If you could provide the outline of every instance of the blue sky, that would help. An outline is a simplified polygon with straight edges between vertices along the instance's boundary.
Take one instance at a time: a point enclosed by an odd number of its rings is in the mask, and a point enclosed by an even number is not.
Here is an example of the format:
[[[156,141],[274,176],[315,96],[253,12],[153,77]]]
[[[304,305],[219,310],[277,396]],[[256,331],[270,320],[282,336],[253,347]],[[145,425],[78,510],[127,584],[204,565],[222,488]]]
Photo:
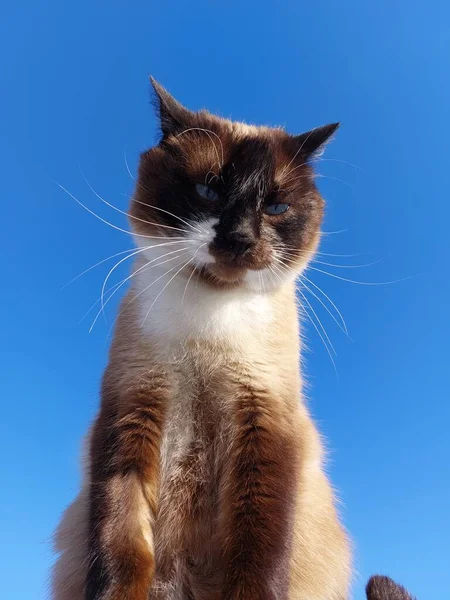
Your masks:
[[[343,126],[324,157],[337,160],[319,162],[319,185],[328,202],[325,231],[347,230],[324,238],[321,251],[358,257],[330,257],[329,263],[353,265],[381,259],[379,264],[365,268],[322,267],[333,274],[372,283],[415,276],[393,285],[365,286],[345,282],[312,270],[308,276],[333,299],[346,319],[351,339],[347,340],[317,300],[311,300],[335,347],[338,378],[312,325],[305,324],[309,347],[306,362],[311,409],[328,441],[331,477],[341,496],[345,521],[354,539],[356,568],[355,599],[363,599],[363,585],[373,571],[391,574],[424,600],[441,600],[448,592],[450,522],[449,441],[449,207],[450,6],[437,0],[282,2],[236,1],[160,2],[4,2],[0,24],[2,67],[0,162],[2,166],[2,312],[0,449],[2,480],[0,561],[3,567],[2,596],[6,600],[46,599],[46,580],[51,559],[49,537],[63,508],[77,492],[80,441],[97,408],[99,380],[106,360],[109,326],[101,320],[89,335],[89,320],[78,321],[98,296],[107,268],[104,264],[61,291],[63,285],[94,262],[131,247],[130,239],[87,214],[52,182],[56,180],[93,209],[121,227],[126,219],[101,205],[84,182],[80,167],[95,190],[124,210],[133,185],[125,167],[124,152],[134,173],[139,152],[154,142],[156,122],[148,103],[148,73],[153,74],[191,109],[206,107],[223,115],[252,122],[282,125],[296,133],[339,119]]]

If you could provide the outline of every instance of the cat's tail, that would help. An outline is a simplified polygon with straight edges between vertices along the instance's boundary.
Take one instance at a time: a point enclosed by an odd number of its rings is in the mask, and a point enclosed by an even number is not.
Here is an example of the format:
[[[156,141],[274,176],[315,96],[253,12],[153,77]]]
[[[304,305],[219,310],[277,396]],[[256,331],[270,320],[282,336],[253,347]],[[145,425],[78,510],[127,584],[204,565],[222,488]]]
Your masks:
[[[416,600],[405,588],[398,584],[390,578],[385,576],[376,575],[371,577],[366,587],[367,600]]]

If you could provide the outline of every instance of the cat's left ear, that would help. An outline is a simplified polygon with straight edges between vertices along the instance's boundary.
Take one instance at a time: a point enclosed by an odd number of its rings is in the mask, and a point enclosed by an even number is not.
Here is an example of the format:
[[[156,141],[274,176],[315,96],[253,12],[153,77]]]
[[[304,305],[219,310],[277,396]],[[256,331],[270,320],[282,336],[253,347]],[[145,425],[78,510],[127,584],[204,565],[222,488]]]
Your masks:
[[[158,115],[160,119],[160,125],[164,137],[181,132],[188,127],[192,120],[194,113],[183,106],[161,85],[151,76],[150,81],[155,93],[155,104]]]
[[[324,151],[325,147],[339,126],[339,123],[334,123],[319,127],[308,132],[292,137],[297,151],[299,155],[304,155],[308,157],[312,155],[319,155]]]

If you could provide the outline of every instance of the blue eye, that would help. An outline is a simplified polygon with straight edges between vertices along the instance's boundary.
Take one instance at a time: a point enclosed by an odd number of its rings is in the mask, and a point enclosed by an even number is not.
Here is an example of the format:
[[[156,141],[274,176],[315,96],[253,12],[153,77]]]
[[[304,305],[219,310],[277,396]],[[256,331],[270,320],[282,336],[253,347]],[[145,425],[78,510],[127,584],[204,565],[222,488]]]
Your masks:
[[[267,205],[264,210],[266,214],[271,215],[279,215],[284,213],[288,210],[290,206],[289,204],[281,203],[277,203],[275,204]]]
[[[195,188],[198,195],[204,199],[206,200],[213,201],[217,201],[219,198],[219,194],[216,192],[211,188],[205,185],[201,184],[196,184]]]

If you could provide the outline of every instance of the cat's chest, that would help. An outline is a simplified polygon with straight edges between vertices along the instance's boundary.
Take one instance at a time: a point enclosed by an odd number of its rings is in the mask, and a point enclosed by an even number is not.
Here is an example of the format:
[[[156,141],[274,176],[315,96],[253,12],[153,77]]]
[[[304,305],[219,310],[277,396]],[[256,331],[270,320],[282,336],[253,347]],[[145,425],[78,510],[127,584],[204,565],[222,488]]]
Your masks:
[[[215,342],[238,345],[267,336],[273,315],[270,297],[266,295],[253,293],[241,289],[231,290],[219,290],[197,282],[190,282],[181,278],[171,282],[166,288],[159,282],[149,287],[145,278],[138,282],[138,310],[139,326],[145,335],[158,338],[162,345],[173,345],[173,342],[182,343],[190,340]]]
[[[160,539],[169,539],[174,551],[180,551],[186,544],[187,539],[198,539],[200,543],[190,544],[196,547],[203,548],[212,535],[216,501],[217,482],[220,476],[222,466],[223,446],[227,428],[223,418],[224,412],[223,398],[218,395],[205,383],[203,375],[199,374],[189,361],[185,361],[182,366],[177,368],[178,387],[177,391],[168,408],[161,446],[161,480],[159,506],[157,547]],[[175,537],[171,534],[174,530],[178,531]]]

